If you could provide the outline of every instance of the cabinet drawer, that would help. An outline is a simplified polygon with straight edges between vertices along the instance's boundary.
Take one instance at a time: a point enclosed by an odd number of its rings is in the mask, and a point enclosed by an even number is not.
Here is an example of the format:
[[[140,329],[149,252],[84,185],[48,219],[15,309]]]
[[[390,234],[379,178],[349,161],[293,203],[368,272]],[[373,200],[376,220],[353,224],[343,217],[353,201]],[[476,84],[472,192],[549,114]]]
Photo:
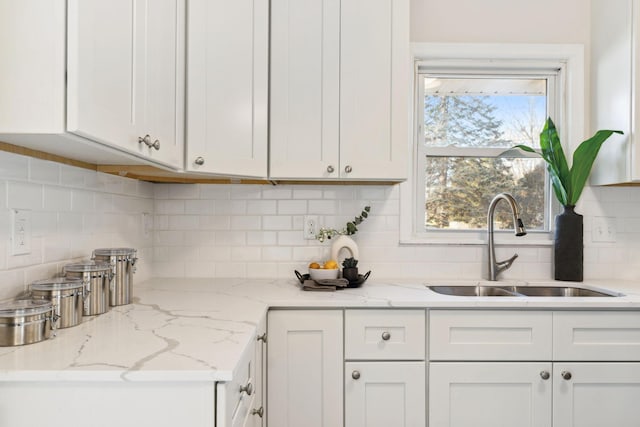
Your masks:
[[[238,425],[238,420],[244,418],[247,414],[252,406],[255,394],[257,391],[254,377],[255,373],[254,359],[255,355],[254,351],[255,349],[252,343],[246,350],[237,366],[233,372],[233,378],[231,381],[217,384],[217,395],[216,412],[217,426],[228,427]]]
[[[585,311],[583,312],[555,312],[553,316],[553,354],[554,360],[613,361],[640,361],[640,312],[621,312]]]
[[[552,314],[547,312],[487,311],[431,310],[429,320],[429,347],[431,360],[550,360],[552,352]]]
[[[374,360],[423,360],[425,356],[425,310],[389,310],[385,309],[375,310],[345,310],[345,359]]]

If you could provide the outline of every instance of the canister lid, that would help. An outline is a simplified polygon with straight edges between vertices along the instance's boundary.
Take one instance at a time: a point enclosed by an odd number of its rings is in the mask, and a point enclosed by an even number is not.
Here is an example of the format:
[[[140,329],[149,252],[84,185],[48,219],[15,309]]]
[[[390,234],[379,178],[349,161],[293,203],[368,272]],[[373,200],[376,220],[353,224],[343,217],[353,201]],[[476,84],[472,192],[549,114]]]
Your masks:
[[[83,281],[77,278],[57,277],[56,278],[44,279],[32,282],[30,286],[32,290],[46,291],[53,290],[67,290],[79,288],[83,287]]]
[[[45,300],[17,300],[0,304],[0,317],[11,317],[27,315],[35,315],[45,313],[52,310],[52,305],[51,301]]]
[[[95,255],[103,256],[122,255],[131,255],[136,253],[136,249],[130,248],[100,248],[93,251]]]
[[[94,272],[107,270],[111,270],[111,265],[108,263],[88,261],[89,262],[82,262],[78,263],[68,264],[64,266],[64,272]]]

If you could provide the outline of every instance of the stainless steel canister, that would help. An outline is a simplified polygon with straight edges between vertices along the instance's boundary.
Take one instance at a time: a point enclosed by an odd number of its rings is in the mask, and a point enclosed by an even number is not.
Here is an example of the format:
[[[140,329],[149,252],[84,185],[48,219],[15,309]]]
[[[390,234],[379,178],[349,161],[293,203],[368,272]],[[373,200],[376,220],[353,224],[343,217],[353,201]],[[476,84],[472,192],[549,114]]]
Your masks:
[[[18,301],[7,302],[0,305],[0,346],[14,346],[34,343],[55,336],[56,322],[56,316],[53,312],[53,304],[49,301],[17,300]]]
[[[75,326],[81,322],[83,314],[84,304],[84,299],[87,294],[84,290],[84,285],[82,280],[78,278],[55,277],[57,278],[46,279],[35,281],[30,286],[30,295],[33,300],[48,300],[53,304],[54,312],[59,318],[57,328],[65,328]]]
[[[104,263],[97,263],[92,261],[84,262],[66,265],[63,270],[67,278],[78,278],[82,280],[86,296],[84,299],[83,314],[86,316],[102,314],[108,310],[109,294],[109,290],[113,275],[111,265]]]
[[[111,284],[109,300],[109,305],[114,306],[130,304],[133,293],[133,275],[136,269],[135,265],[138,258],[136,249],[128,248],[102,248],[94,250],[92,258],[97,262],[104,262],[110,264],[114,275],[114,279]]]

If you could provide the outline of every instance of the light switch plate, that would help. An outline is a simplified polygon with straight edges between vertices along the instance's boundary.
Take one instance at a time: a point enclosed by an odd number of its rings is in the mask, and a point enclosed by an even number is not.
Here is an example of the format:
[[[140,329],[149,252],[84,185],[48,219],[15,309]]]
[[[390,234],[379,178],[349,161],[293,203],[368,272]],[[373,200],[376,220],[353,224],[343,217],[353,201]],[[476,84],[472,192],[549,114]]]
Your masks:
[[[616,217],[594,217],[592,225],[592,242],[616,242]]]
[[[31,210],[11,209],[11,255],[22,255],[31,253]]]

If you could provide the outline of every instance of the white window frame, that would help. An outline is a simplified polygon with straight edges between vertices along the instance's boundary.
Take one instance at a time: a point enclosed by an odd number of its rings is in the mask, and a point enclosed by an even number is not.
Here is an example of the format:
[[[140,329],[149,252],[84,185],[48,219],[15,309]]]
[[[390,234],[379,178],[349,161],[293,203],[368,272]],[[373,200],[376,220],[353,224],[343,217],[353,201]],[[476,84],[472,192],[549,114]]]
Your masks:
[[[475,67],[481,67],[483,63],[493,69],[500,68],[502,64],[517,64],[530,69],[557,67],[561,70],[556,82],[562,98],[561,107],[553,106],[555,118],[559,118],[560,137],[564,144],[566,153],[572,153],[576,146],[584,137],[584,50],[583,45],[501,44],[413,43],[412,48],[414,70],[412,144],[412,168],[408,180],[400,185],[400,244],[475,245],[486,245],[486,231],[471,232],[467,231],[424,231],[424,209],[418,210],[420,203],[419,191],[424,192],[424,180],[420,180],[419,156],[422,152],[420,135],[417,128],[418,100],[417,94],[418,80],[417,65],[428,62],[429,66],[442,67],[449,70],[459,67],[468,69],[471,61]],[[497,233],[496,240],[500,244],[515,245],[548,246],[552,244],[552,231],[530,233],[526,236],[517,238],[511,233]]]

